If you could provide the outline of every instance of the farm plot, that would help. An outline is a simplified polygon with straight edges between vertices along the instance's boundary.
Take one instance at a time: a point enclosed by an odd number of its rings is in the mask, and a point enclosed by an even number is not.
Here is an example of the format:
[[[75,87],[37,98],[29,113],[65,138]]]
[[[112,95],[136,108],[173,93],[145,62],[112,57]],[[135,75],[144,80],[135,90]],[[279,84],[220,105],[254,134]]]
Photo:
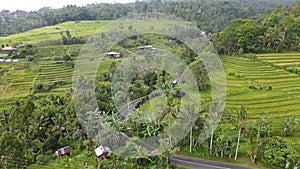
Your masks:
[[[50,91],[50,93],[61,94],[65,93],[67,89],[70,89],[72,85],[72,80],[74,73],[73,69],[66,67],[64,63],[39,63],[40,71],[35,81],[35,83],[46,84],[50,85],[51,84],[55,84],[53,83],[57,82],[61,85],[58,86],[54,89]],[[118,63],[118,60],[106,60],[101,62],[99,65],[97,75],[101,75],[101,73],[108,72],[110,66],[112,62],[114,62]],[[79,64],[86,67],[92,66],[90,65],[95,63],[94,62],[86,61],[88,62],[83,62]]]
[[[0,70],[1,77],[0,82],[0,99],[25,96],[29,94],[35,77],[35,74],[25,69],[25,68],[22,64],[19,64],[15,65],[0,65],[1,69]]]
[[[231,109],[234,110],[244,106],[249,108],[250,117],[254,119],[258,119],[263,117],[272,118],[274,122],[273,129],[277,135],[282,135],[283,126],[280,122],[287,117],[294,115],[298,118],[300,118],[300,102],[299,98],[300,90],[300,76],[289,72],[283,69],[277,69],[261,62],[243,58],[239,58],[228,56],[223,56],[222,59],[225,68],[227,79],[227,86],[228,90],[227,95],[227,109]],[[300,141],[296,141],[300,139],[300,128],[292,139],[297,144],[296,147],[300,148]]]
[[[54,88],[56,89],[51,90],[51,92],[56,93],[65,93],[67,88],[68,90],[71,86],[71,81],[73,74],[73,72],[71,68],[65,66],[64,63],[41,63],[40,65],[39,63],[40,71],[35,81],[36,84],[41,84],[45,85],[45,84],[49,85],[53,85],[54,83],[58,83],[59,85]]]
[[[281,54],[264,54],[256,55],[257,59],[261,60],[265,62],[271,63],[278,66],[286,67],[288,69],[296,68],[299,69],[300,67],[300,53],[285,53]]]

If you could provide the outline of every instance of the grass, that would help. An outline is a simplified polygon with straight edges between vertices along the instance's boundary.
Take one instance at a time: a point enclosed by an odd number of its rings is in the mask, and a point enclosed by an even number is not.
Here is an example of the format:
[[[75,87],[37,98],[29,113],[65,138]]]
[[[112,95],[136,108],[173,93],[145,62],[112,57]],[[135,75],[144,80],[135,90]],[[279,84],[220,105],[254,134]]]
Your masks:
[[[71,57],[73,58],[71,59],[76,59],[78,54],[79,54],[81,49],[82,49],[83,45],[79,44],[80,45],[70,45],[52,46],[40,47],[34,48],[34,56],[36,61],[44,61],[63,60],[63,56],[67,54],[70,55],[75,55]]]
[[[60,24],[52,26],[49,26],[32,30],[23,33],[7,36],[9,37],[1,37],[0,39],[0,43],[3,44],[7,44],[9,40],[13,43],[30,44],[45,44],[50,41],[56,41],[60,40],[61,36],[61,32],[66,32],[64,31],[69,30],[72,36],[76,36],[76,37],[80,36],[85,37],[93,35],[94,33],[98,31],[101,27],[110,22],[111,21],[81,21],[78,25],[73,22],[67,22]]]
[[[7,54],[0,54],[0,57],[7,57],[9,55]]]

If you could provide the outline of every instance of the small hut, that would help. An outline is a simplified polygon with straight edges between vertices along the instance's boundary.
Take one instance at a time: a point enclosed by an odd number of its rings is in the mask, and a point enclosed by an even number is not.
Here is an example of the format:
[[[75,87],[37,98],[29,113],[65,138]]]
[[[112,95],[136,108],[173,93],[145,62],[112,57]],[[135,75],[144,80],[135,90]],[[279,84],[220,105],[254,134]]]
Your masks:
[[[105,159],[106,159],[107,154],[112,151],[110,149],[109,147],[105,147],[101,145],[99,147],[95,149],[95,152],[97,157],[97,161],[101,161]]]
[[[106,54],[108,55],[107,56],[111,58],[120,58],[121,56],[121,54],[116,52],[110,52]]]
[[[152,47],[154,46],[148,45],[146,46],[138,46],[137,48],[138,50],[151,49],[155,49],[153,50],[157,49]]]
[[[11,47],[12,46],[8,46],[3,48],[2,47],[2,51],[8,52],[12,52],[17,51],[17,48]]]
[[[70,156],[71,151],[71,147],[69,146],[62,148],[56,151],[55,153],[56,157],[66,156]]]
[[[0,57],[3,58],[8,56],[12,53],[18,50],[17,49],[17,48],[7,46],[7,47],[2,48],[0,51]]]
[[[144,50],[145,48],[145,46],[138,46],[137,49],[140,50]]]
[[[154,47],[150,45],[148,45],[144,47],[146,48],[144,49],[152,49]]]

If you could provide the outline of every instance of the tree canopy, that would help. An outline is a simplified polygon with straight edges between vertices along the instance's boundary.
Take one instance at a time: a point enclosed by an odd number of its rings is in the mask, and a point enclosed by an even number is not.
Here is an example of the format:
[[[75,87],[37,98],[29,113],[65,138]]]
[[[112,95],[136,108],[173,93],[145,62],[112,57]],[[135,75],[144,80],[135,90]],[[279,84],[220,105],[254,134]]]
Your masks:
[[[264,13],[260,15],[256,16],[251,19],[237,19],[230,21],[229,25],[221,32],[215,34],[210,38],[220,53],[227,54],[250,52],[258,53],[265,52],[297,51],[300,51],[300,22],[299,18],[300,14],[300,3],[292,5],[280,7],[268,10]]]

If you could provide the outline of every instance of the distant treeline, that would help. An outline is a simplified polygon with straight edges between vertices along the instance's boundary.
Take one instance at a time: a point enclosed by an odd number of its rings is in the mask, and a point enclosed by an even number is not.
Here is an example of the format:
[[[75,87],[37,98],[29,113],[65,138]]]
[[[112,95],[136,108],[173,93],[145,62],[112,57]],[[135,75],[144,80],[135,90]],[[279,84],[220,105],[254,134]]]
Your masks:
[[[297,4],[284,6],[268,10],[264,13],[256,16],[251,19],[236,19],[231,21],[228,26],[222,32],[214,34],[211,38],[212,41],[220,53],[227,54],[239,54],[253,52],[253,53],[270,52],[298,51],[300,51],[300,3]]]
[[[236,18],[246,18],[263,12],[267,9],[275,7],[279,5],[295,3],[294,2],[298,0],[254,0],[250,1],[242,0],[198,0],[173,1],[149,0],[151,1],[145,1],[126,4],[91,4],[84,7],[80,7],[71,5],[65,7],[61,9],[52,9],[45,7],[37,11],[31,12],[19,11],[11,12],[7,10],[0,11],[0,36],[5,36],[41,27],[58,24],[67,21],[90,20],[111,20],[126,16],[131,13],[148,11],[149,12],[159,12],[173,14],[193,22],[197,24],[200,29],[209,32],[219,32],[225,27],[226,27],[229,21]]]

